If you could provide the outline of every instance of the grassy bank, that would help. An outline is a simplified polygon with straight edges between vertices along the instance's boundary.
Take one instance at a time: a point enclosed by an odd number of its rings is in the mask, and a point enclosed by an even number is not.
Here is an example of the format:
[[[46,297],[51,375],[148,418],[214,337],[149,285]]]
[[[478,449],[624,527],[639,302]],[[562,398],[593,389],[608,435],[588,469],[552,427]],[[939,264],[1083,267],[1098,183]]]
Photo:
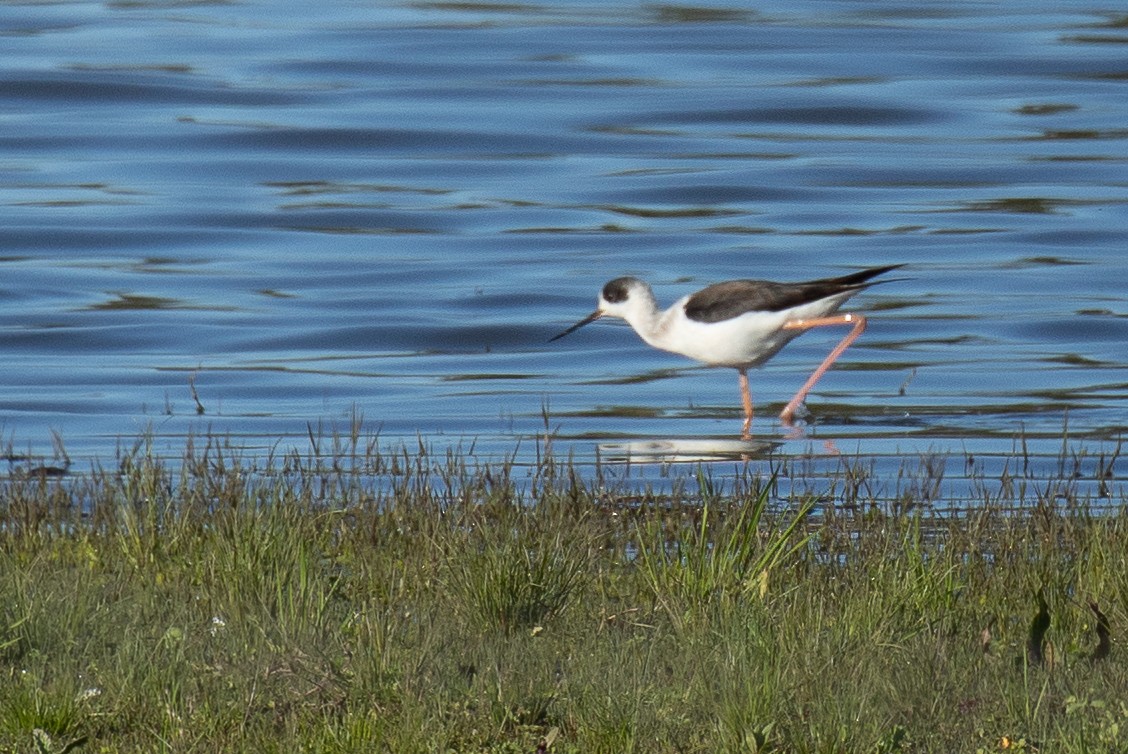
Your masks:
[[[1128,670],[1120,638],[1128,621],[1128,517],[1045,501],[1019,513],[979,509],[957,517],[825,509],[773,510],[755,483],[724,495],[690,469],[684,499],[614,500],[562,463],[548,462],[519,478],[508,466],[472,467],[465,458],[379,452],[355,438],[318,453],[247,463],[217,441],[196,446],[174,463],[161,462],[141,443],[112,468],[77,477],[43,469],[3,482],[0,520],[0,751],[515,752],[840,752],[1113,751],[1128,748]]]

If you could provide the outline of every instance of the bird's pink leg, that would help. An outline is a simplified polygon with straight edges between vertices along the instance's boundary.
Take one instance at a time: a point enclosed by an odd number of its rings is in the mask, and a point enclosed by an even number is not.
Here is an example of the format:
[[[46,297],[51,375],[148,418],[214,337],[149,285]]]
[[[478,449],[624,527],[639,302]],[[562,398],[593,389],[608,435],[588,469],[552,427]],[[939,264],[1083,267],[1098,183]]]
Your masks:
[[[852,329],[832,351],[822,363],[812,374],[803,386],[785,407],[780,415],[781,422],[788,426],[792,426],[794,414],[815,384],[829,368],[842,354],[866,329],[866,319],[863,315],[851,313],[805,320],[796,320],[785,323],[783,327],[790,330],[806,330],[823,326],[853,324]]]
[[[753,407],[747,374],[745,369],[739,369],[739,380],[742,400],[745,418],[744,419],[741,439],[746,441],[752,439],[750,431],[753,418]]]

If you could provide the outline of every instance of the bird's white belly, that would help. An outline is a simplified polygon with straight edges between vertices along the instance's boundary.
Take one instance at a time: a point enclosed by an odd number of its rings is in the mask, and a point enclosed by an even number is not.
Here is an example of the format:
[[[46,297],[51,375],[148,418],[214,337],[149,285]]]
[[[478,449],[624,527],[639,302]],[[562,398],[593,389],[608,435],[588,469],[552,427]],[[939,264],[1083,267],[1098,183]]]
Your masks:
[[[698,322],[687,318],[681,310],[661,324],[661,334],[652,345],[713,366],[754,367],[766,362],[789,342],[803,333],[803,329],[783,329],[785,322],[819,318],[833,313],[850,296],[843,296],[836,299],[826,299],[782,312],[758,311],[744,314],[729,320],[709,323]]]
[[[682,318],[672,330],[670,342],[662,347],[701,362],[712,365],[753,367],[761,364],[775,354],[791,339],[801,333],[797,330],[781,330],[782,326],[788,317],[782,314],[757,312],[743,315],[734,319],[716,323],[703,324]]]

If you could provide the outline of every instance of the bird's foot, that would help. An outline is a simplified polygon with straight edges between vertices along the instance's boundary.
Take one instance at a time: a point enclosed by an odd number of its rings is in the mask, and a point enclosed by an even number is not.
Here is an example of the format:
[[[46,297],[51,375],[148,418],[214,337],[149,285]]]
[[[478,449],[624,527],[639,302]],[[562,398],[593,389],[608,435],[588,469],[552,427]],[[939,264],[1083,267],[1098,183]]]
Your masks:
[[[804,402],[788,403],[780,414],[780,419],[782,424],[787,427],[794,427],[796,418],[805,420],[811,414]]]
[[[809,416],[809,412],[803,402],[797,403],[789,403],[780,414],[781,425],[787,429],[784,439],[791,440],[800,439],[805,436],[804,428],[795,423],[796,415],[802,418]]]

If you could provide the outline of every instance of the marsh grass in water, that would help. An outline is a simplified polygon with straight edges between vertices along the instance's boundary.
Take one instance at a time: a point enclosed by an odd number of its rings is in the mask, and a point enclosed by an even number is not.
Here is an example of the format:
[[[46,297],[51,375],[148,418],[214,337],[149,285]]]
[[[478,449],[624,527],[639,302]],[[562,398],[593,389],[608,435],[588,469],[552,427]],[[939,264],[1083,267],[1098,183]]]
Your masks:
[[[728,490],[704,468],[688,469],[671,494],[608,492],[607,479],[553,458],[547,445],[536,468],[476,463],[472,451],[432,456],[425,446],[384,451],[355,427],[343,438],[311,430],[309,449],[253,459],[220,438],[190,439],[182,459],[161,458],[143,438],[108,467],[78,475],[13,474],[0,488],[0,751],[677,752],[1117,751],[1128,747],[1128,668],[1122,656],[1128,601],[1124,499],[1093,508],[1077,496],[1062,504],[1060,479],[1031,484],[1017,501],[1012,478],[995,480],[1012,506],[986,504],[952,513],[935,484],[936,464],[921,461],[920,497],[888,508],[772,498],[777,480],[754,470]],[[842,478],[839,489],[857,489],[858,480]]]

